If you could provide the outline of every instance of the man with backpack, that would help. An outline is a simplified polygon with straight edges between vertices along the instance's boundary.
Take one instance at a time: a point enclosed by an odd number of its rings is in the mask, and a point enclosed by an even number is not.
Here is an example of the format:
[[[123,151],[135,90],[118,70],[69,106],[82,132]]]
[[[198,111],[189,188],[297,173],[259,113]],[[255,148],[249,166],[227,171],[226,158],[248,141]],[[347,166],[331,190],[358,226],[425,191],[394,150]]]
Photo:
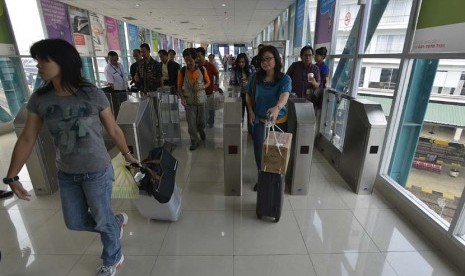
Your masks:
[[[205,90],[207,95],[207,97],[214,97],[213,93],[218,89],[219,85],[219,73],[215,66],[211,63],[205,59],[206,52],[203,47],[199,47],[196,49],[197,55],[197,61],[199,66],[203,66],[206,70],[211,83]],[[215,116],[215,110],[208,110],[207,122],[208,128],[213,128]],[[210,98],[211,101],[214,98]]]
[[[197,66],[196,64],[197,54],[195,48],[188,48],[183,51],[183,55],[186,65],[179,71],[177,85],[178,83],[178,94],[182,104],[185,108],[186,112],[186,118],[188,126],[188,130],[191,141],[190,151],[194,150],[199,147],[200,143],[197,132],[199,133],[201,141],[206,139],[205,128],[205,112],[206,94],[205,89],[211,84],[207,72],[203,66]]]

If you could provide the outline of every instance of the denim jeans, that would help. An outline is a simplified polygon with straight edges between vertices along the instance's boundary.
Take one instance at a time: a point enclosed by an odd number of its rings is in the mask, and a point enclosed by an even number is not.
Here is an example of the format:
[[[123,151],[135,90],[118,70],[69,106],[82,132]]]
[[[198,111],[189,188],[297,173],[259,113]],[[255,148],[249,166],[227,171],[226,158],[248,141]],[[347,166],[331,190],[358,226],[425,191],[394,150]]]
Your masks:
[[[254,146],[254,153],[257,169],[259,171],[261,170],[262,150],[265,137],[264,138],[265,132],[265,126],[264,124],[259,122],[258,118],[257,117],[253,126],[252,135]],[[281,124],[277,124],[277,126],[282,129],[280,130],[287,131],[287,122]],[[280,131],[278,130],[276,129],[276,131]]]
[[[215,110],[208,110],[207,117],[207,124],[209,127],[213,127],[215,119]]]
[[[105,266],[110,266],[115,264],[121,256],[121,246],[119,238],[120,232],[120,227],[112,211],[111,202],[112,185],[114,180],[114,172],[111,163],[106,169],[94,173],[74,174],[70,174],[60,171],[58,173],[58,177],[64,220],[67,227],[72,230],[95,232],[99,233],[103,247],[101,257]]]

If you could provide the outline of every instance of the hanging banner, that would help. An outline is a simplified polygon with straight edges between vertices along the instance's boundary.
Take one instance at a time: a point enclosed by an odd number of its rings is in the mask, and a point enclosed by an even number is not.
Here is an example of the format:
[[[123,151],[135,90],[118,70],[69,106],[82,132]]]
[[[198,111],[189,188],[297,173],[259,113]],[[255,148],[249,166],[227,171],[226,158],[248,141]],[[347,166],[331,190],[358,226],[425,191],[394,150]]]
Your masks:
[[[167,44],[167,48],[165,48],[166,50],[173,49],[172,36],[168,35],[166,35]]]
[[[103,16],[92,12],[89,12],[90,21],[91,25],[93,42],[95,54],[97,56],[107,56],[108,52],[106,32],[106,30]]]
[[[119,41],[119,37],[117,20],[109,17],[104,16],[104,20],[106,29],[107,36],[108,48],[109,50],[117,52],[120,57],[121,55],[121,49]]]
[[[296,1],[295,22],[294,34],[293,47],[295,48],[299,48],[299,50],[302,46],[303,35],[304,29],[305,7],[305,0],[298,0]]]
[[[169,50],[168,45],[167,35],[163,34],[159,34],[159,41],[161,49]]]
[[[154,32],[156,31],[151,31],[152,43],[151,48],[152,48],[154,52],[158,52],[159,50],[159,42],[158,33]]]
[[[73,39],[72,39],[70,23],[69,24],[68,10],[67,6],[63,3],[52,0],[41,0],[41,4],[43,17],[47,33],[47,38],[57,38],[62,39],[72,44],[73,44]]]
[[[89,19],[86,11],[76,7],[69,6],[69,13],[72,31],[73,31],[73,38],[74,44],[80,55],[89,56],[92,51],[91,39],[90,32]]]
[[[332,39],[334,18],[335,6],[336,0],[318,0],[317,6],[317,10],[315,28],[314,49],[322,47],[326,47],[330,54]]]
[[[178,40],[177,38],[173,38],[173,47],[172,49],[178,53],[179,51],[179,45]]]
[[[135,49],[139,49],[141,43],[139,43],[138,34],[138,26],[130,24],[127,25],[128,30],[129,44],[129,48],[130,46],[131,50]]]
[[[147,43],[145,33],[145,29],[143,27],[139,27],[138,30],[138,39],[139,45],[145,43]]]
[[[218,56],[220,52],[219,51],[219,45],[217,44],[212,44],[212,52],[213,54]]]
[[[428,0],[423,0],[422,2],[411,51],[414,53],[433,53],[456,52],[465,52],[465,45],[462,36],[457,34],[465,33],[465,5],[465,1],[461,0],[450,0],[446,1]]]
[[[0,0],[0,55],[16,55],[16,51],[14,46],[14,42],[13,35],[10,29],[9,24],[9,19],[4,0]]]

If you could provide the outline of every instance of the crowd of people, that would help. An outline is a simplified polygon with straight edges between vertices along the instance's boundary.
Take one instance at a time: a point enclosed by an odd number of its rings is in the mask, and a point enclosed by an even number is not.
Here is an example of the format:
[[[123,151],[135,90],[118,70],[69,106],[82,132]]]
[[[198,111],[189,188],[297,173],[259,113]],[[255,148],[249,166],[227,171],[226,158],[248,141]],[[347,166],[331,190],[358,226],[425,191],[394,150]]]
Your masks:
[[[124,225],[129,221],[125,213],[114,214],[111,208],[111,195],[114,173],[101,131],[103,127],[119,149],[128,163],[140,163],[132,155],[126,143],[124,135],[116,122],[107,98],[101,90],[81,76],[82,63],[76,48],[62,39],[44,39],[32,45],[29,53],[37,62],[38,73],[43,81],[41,87],[33,93],[27,105],[28,113],[25,126],[15,145],[8,172],[3,182],[11,187],[12,192],[0,191],[0,198],[11,197],[12,193],[22,200],[30,200],[31,195],[21,184],[18,174],[30,155],[42,126],[46,125],[54,139],[57,155],[56,162],[64,220],[67,227],[72,230],[98,232],[103,246],[101,257],[103,264],[96,275],[113,275],[124,260],[120,242]],[[291,93],[316,103],[322,88],[327,87],[329,70],[324,61],[327,53],[326,48],[318,48],[315,53],[311,46],[304,46],[300,53],[300,61],[292,63],[286,73],[282,73],[283,63],[277,48],[270,45],[259,45],[257,55],[249,62],[248,54],[242,53],[235,58],[230,56],[230,85],[242,99],[242,119],[247,109],[247,123],[253,140],[255,161],[259,172],[266,119],[270,119],[283,130],[287,130],[287,102]],[[105,74],[108,85],[107,90],[113,93],[125,93],[129,91],[139,91],[142,95],[162,87],[168,87],[171,93],[179,96],[181,104],[185,107],[187,124],[191,143],[189,149],[196,150],[202,141],[206,139],[205,126],[212,127],[215,119],[215,110],[205,113],[205,103],[219,88],[219,67],[213,54],[208,55],[207,61],[205,48],[187,48],[181,53],[186,66],[181,67],[174,59],[176,51],[163,49],[158,51],[160,62],[151,57],[149,45],[145,43],[133,51],[134,62],[130,68],[130,78],[125,71],[116,52],[110,50]]]

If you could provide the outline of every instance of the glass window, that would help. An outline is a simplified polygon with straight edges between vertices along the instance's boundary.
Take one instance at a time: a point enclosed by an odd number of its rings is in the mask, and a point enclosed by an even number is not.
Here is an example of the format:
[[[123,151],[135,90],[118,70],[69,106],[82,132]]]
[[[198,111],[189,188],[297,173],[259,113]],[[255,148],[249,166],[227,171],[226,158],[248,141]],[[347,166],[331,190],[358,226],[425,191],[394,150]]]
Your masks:
[[[378,54],[393,53],[401,53],[403,49],[403,45],[405,41],[405,37],[407,30],[410,13],[413,0],[390,0],[388,1],[374,1],[372,7],[372,15],[384,9],[384,11],[380,20],[370,16],[369,27],[374,24],[376,24],[376,29],[371,39],[370,35],[367,36],[367,42],[368,46],[365,52],[368,53]]]
[[[25,74],[27,84],[29,89],[29,93],[32,93],[34,90],[37,77],[37,74],[38,70],[36,66],[37,62],[34,59],[30,58],[21,58],[22,63]]]
[[[403,111],[407,119],[402,122],[400,138],[404,133],[412,138],[415,133],[417,141],[410,143],[401,139],[397,141],[396,149],[390,170],[390,175],[411,194],[414,199],[422,201],[436,217],[441,218],[445,225],[449,225],[455,213],[465,185],[465,133],[461,133],[465,125],[465,96],[456,94],[452,99],[450,95],[463,86],[462,77],[465,73],[465,60],[440,60],[436,70],[428,67],[431,62],[427,62],[425,68],[420,68],[422,74],[420,82],[424,82],[425,74],[434,74],[434,80],[430,84],[433,88],[427,104],[423,121],[418,121],[418,114],[423,112],[408,102],[421,101],[427,87],[422,87],[417,90],[413,88],[407,93],[415,96],[406,99],[406,107]],[[411,167],[406,168],[406,172],[395,165],[399,162],[398,158],[408,158],[412,157]],[[402,156],[399,149],[405,152],[411,152],[413,156]],[[419,128],[418,132],[408,130],[413,128]],[[415,82],[415,66],[412,81]]]
[[[29,94],[23,82],[23,77],[20,65],[21,60],[16,57],[0,57],[0,123],[5,123],[10,121],[18,112],[22,104],[26,102]]]
[[[335,23],[337,24],[336,43],[336,48],[334,54],[343,54],[355,53],[356,41],[357,36],[358,32],[358,24],[354,28],[354,24],[360,8],[356,1],[350,0],[341,0],[339,6],[339,15],[335,18],[339,19]]]

